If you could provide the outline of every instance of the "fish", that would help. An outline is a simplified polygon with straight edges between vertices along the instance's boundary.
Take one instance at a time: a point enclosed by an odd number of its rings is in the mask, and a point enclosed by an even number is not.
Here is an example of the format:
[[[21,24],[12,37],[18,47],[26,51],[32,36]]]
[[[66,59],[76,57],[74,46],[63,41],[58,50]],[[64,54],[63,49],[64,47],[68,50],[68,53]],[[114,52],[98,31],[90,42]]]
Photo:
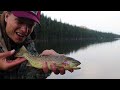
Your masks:
[[[66,70],[74,69],[73,70],[81,69],[81,67],[77,67],[81,64],[81,62],[71,57],[69,57],[65,55],[39,55],[37,56],[30,54],[24,46],[22,46],[20,50],[16,53],[15,57],[23,57],[27,60],[28,60],[29,65],[27,66],[31,66],[38,69],[43,69],[43,66],[45,62],[47,62],[48,68],[49,70],[53,70],[52,69],[50,65],[53,63],[55,63],[55,64],[57,68],[58,69],[62,67],[64,67],[65,71]]]

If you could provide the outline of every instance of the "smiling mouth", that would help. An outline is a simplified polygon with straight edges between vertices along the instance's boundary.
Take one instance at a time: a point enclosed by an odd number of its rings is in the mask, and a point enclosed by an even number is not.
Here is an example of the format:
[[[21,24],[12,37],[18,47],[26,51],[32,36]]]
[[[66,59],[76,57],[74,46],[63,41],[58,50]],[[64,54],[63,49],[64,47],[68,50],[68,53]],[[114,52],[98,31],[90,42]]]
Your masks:
[[[20,37],[22,37],[22,38],[26,36],[27,35],[24,35],[18,32],[15,33]]]

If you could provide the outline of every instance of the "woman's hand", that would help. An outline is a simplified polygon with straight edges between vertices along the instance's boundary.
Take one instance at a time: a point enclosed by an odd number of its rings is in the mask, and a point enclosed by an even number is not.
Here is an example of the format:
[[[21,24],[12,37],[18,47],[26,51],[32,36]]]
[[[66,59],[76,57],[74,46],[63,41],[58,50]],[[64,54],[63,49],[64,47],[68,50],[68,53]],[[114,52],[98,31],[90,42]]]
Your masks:
[[[49,66],[51,66],[52,70],[55,74],[59,74],[60,73],[62,75],[66,74],[65,73],[65,69],[63,67],[59,69],[57,69],[56,64],[53,63]],[[60,54],[56,52],[53,50],[45,50],[40,54],[43,55],[63,55],[65,54]],[[43,71],[46,73],[49,71],[48,66],[46,61],[43,66]],[[71,72],[73,72],[73,69],[70,69],[72,70],[68,70]]]
[[[65,54],[60,54],[56,52],[52,49],[50,50],[45,50],[40,54],[43,55],[63,55]]]
[[[19,64],[20,64],[26,60],[25,58],[18,58],[14,60],[7,60],[6,58],[13,55],[15,51],[16,50],[10,50],[12,51],[8,51],[0,53],[0,70],[8,70]]]

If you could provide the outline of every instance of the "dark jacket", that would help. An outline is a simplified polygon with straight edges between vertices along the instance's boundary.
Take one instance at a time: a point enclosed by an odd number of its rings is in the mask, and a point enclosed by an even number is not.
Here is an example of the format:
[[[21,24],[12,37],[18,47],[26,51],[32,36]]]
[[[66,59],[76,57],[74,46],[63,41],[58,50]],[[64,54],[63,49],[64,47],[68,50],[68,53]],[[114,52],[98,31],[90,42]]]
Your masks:
[[[0,79],[45,79],[52,73],[50,72],[45,74],[42,69],[38,69],[31,67],[26,66],[26,65],[28,62],[26,61],[21,64],[17,66],[11,70],[7,71],[0,71]],[[32,40],[30,35],[23,43],[18,45],[13,42],[11,42],[13,41],[9,39],[11,38],[8,38],[5,31],[4,16],[1,16],[0,19],[0,52],[2,52],[14,49],[17,51],[24,45],[31,54],[37,55],[38,53],[35,48],[34,42]],[[7,59],[13,60],[16,58],[13,56],[12,56]]]

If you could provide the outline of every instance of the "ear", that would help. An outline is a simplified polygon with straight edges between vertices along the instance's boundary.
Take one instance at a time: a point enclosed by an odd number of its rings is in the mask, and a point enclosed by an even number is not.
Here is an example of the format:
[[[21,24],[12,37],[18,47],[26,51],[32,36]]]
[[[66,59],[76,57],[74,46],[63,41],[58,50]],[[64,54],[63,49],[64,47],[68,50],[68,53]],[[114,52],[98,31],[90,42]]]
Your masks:
[[[7,20],[10,14],[10,12],[6,11],[5,14],[5,22],[7,22]]]

